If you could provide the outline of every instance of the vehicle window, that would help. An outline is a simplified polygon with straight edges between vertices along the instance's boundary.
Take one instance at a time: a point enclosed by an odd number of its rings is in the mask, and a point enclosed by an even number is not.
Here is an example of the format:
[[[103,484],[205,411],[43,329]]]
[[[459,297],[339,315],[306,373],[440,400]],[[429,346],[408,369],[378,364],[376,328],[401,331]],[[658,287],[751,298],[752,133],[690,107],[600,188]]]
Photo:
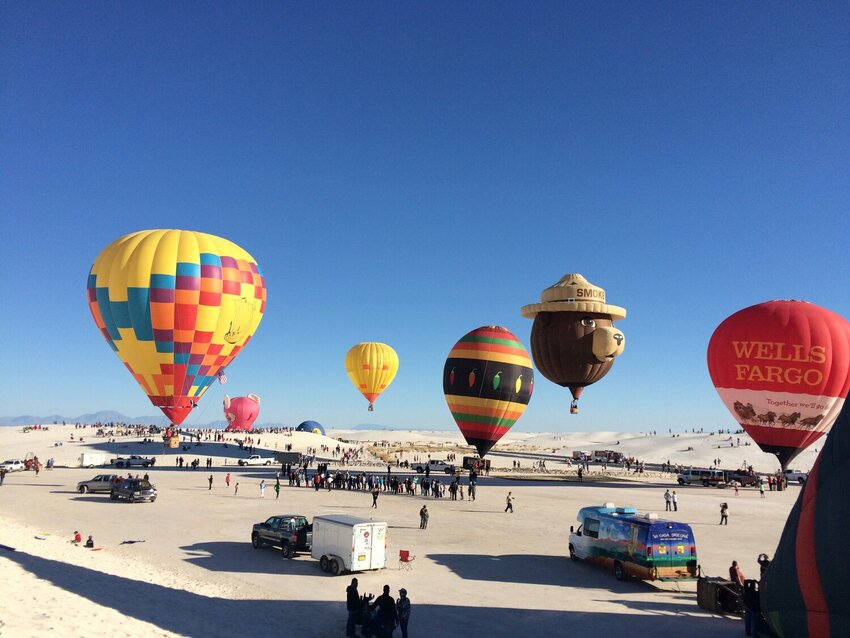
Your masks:
[[[598,538],[599,532],[599,519],[586,518],[584,524],[584,534],[589,537]]]
[[[150,483],[150,482],[143,480],[139,481],[138,482],[138,489],[149,489],[152,487]]]

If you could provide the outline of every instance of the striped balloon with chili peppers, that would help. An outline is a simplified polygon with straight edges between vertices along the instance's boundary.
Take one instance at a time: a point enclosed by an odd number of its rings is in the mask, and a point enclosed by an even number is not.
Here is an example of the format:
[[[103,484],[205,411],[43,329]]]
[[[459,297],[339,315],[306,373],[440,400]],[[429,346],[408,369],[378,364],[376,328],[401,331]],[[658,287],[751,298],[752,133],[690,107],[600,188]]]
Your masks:
[[[468,333],[457,342],[449,353],[443,371],[443,389],[448,406],[461,432],[469,444],[475,447],[481,458],[501,439],[521,416],[528,404],[533,390],[534,376],[531,360],[523,344],[506,328],[499,326],[483,326]]]

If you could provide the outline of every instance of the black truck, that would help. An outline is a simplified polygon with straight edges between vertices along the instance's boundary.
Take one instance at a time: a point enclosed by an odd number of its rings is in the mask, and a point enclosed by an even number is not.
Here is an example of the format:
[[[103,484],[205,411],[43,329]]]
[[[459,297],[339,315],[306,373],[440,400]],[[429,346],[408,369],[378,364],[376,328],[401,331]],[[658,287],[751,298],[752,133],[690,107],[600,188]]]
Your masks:
[[[268,518],[265,522],[253,524],[251,539],[252,545],[256,550],[268,545],[280,546],[282,553],[282,558],[287,559],[294,558],[298,551],[309,551],[312,545],[312,525],[304,515],[279,515]]]

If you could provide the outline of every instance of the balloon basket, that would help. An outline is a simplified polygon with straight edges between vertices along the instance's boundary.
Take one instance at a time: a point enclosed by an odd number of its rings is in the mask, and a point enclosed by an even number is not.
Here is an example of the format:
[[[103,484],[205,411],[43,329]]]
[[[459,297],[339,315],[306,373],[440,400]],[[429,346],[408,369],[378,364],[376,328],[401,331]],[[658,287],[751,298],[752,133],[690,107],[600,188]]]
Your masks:
[[[370,403],[368,407],[368,411],[371,412],[373,411],[373,404]]]
[[[579,411],[578,406],[576,401],[572,401],[570,405],[570,414],[578,414]]]

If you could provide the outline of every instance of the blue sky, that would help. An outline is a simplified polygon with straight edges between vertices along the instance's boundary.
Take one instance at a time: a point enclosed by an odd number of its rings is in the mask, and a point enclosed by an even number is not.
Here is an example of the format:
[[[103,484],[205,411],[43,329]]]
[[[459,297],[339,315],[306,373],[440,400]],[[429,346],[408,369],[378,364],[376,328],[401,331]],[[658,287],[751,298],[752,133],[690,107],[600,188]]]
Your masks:
[[[106,408],[137,416],[157,412],[97,332],[85,302],[86,275],[97,253],[122,234],[146,228],[183,228],[219,234],[241,245],[259,261],[269,288],[267,313],[252,342],[228,369],[229,385],[212,387],[188,424],[221,418],[221,394],[260,394],[263,421],[299,422],[311,418],[333,428],[368,422],[407,428],[454,428],[440,385],[443,361],[456,340],[479,325],[504,324],[528,346],[532,322],[518,312],[566,272],[579,272],[607,291],[609,303],[626,307],[626,350],[607,377],[584,392],[579,416],[568,415],[569,393],[538,375],[530,406],[515,428],[522,431],[631,430],[735,426],[711,386],[704,359],[709,336],[722,319],[740,308],[774,298],[806,299],[850,318],[848,241],[850,189],[850,9],[846,3],[590,3],[546,2],[319,3],[29,2],[0,4],[0,200],[6,236],[0,281],[4,335],[0,414],[78,414]],[[400,354],[400,372],[371,415],[344,372],[343,358],[350,345],[366,340],[387,341]]]

